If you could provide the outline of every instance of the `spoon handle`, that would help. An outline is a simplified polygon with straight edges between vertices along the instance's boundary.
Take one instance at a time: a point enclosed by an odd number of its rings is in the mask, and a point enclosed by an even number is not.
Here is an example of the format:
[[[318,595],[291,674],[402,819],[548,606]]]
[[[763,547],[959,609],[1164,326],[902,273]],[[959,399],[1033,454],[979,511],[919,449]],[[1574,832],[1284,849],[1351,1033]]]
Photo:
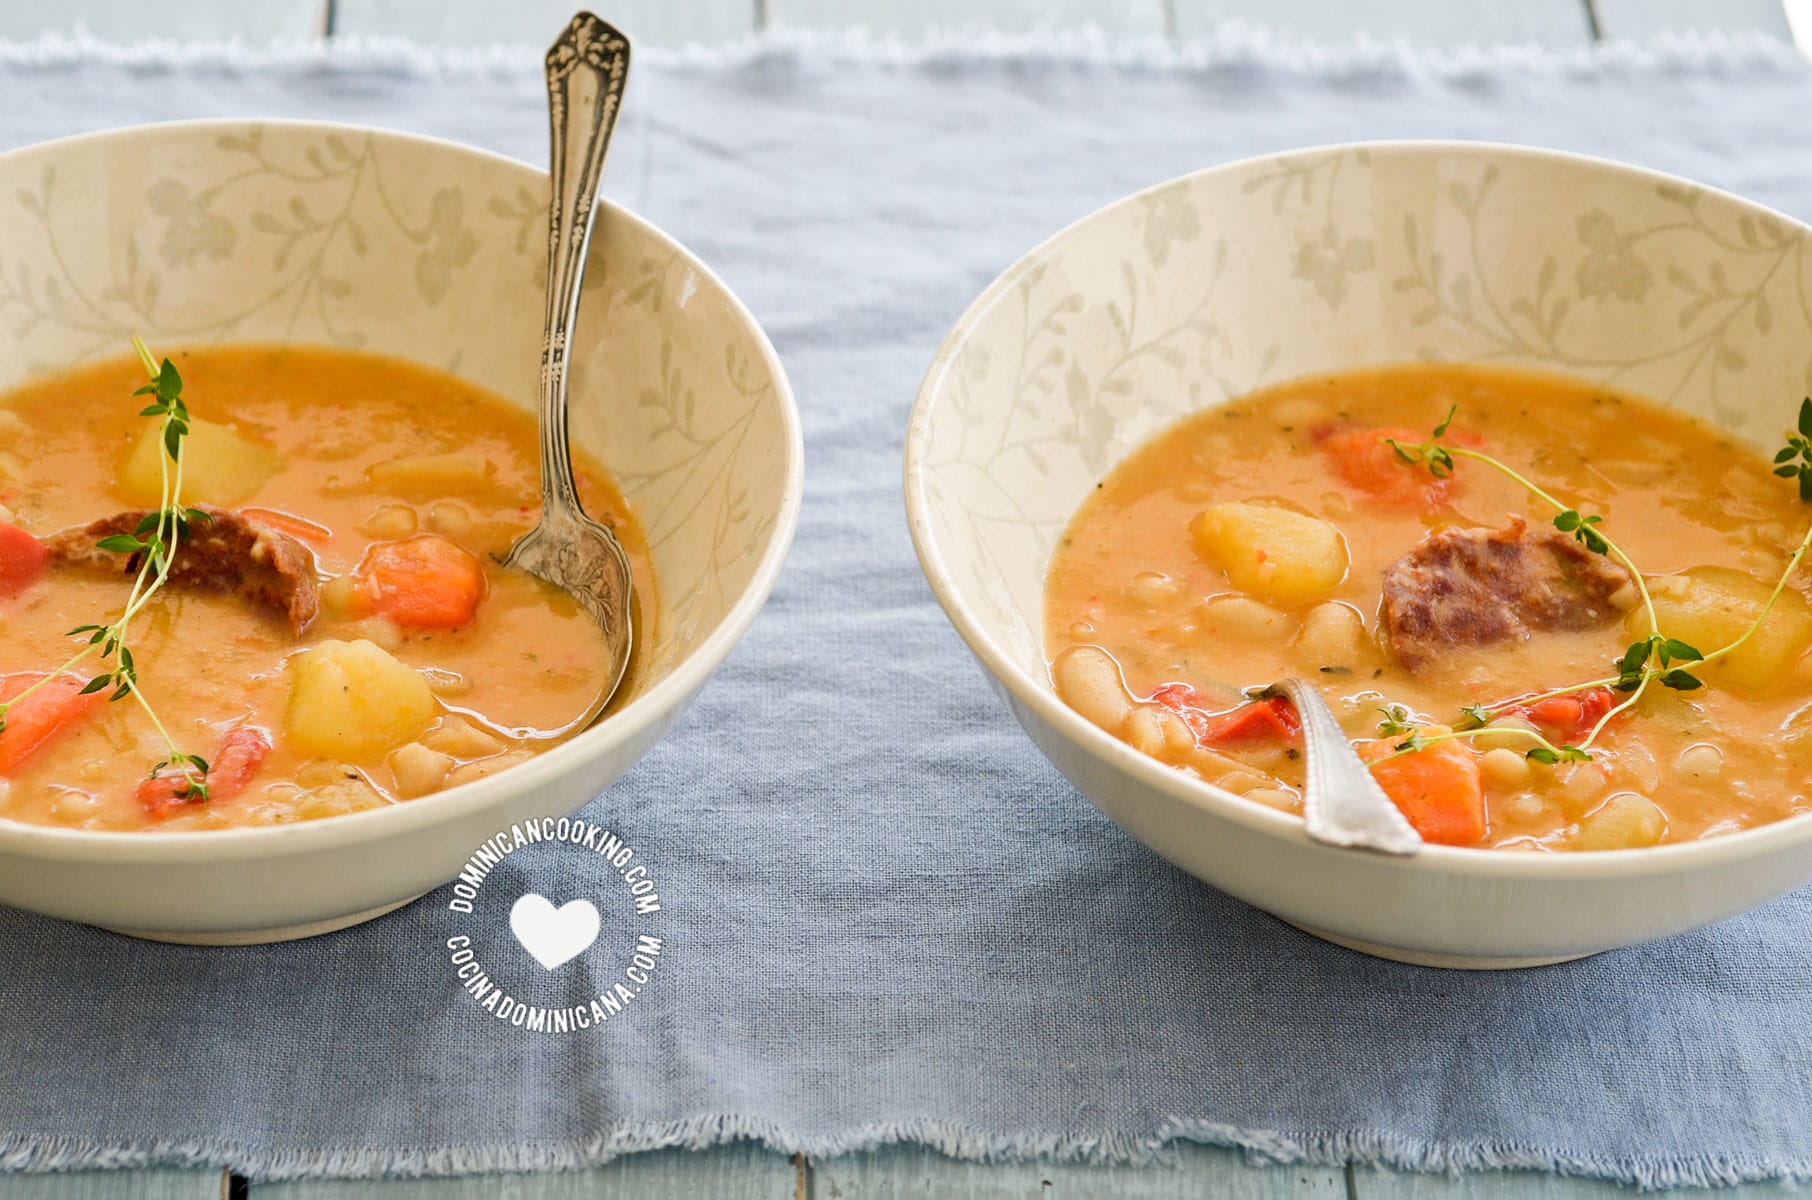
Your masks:
[[[1384,792],[1358,755],[1318,690],[1303,680],[1290,678],[1271,685],[1263,694],[1283,694],[1298,712],[1306,749],[1304,815],[1308,835],[1316,841],[1338,846],[1368,849],[1392,855],[1414,855],[1422,847],[1422,839]]]
[[[569,334],[575,320],[601,174],[621,102],[629,64],[629,39],[593,14],[581,10],[549,49],[545,61],[551,132],[548,276],[542,366],[541,472],[544,517],[581,513],[568,445],[567,376]]]

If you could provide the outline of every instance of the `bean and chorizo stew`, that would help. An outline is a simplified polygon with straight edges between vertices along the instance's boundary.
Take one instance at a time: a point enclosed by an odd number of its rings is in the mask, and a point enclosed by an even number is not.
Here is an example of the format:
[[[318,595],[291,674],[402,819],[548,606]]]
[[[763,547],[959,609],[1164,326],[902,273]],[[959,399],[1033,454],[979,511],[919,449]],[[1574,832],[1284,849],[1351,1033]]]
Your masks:
[[[139,344],[137,354],[32,382],[0,398],[0,817],[87,830],[210,829],[300,821],[398,803],[507,768],[556,743],[598,691],[606,650],[588,618],[561,592],[495,561],[539,516],[536,428],[532,416],[454,377],[376,355],[312,348],[225,345],[156,360]],[[588,511],[614,528],[631,558],[642,621],[655,620],[647,547],[626,505],[594,462],[576,465]]]
[[[1154,439],[1112,472],[1079,508],[1054,555],[1046,590],[1046,647],[1059,695],[1087,719],[1162,762],[1261,804],[1300,813],[1302,770],[1297,716],[1285,700],[1249,700],[1248,691],[1292,674],[1316,682],[1385,791],[1426,840],[1458,846],[1543,851],[1614,849],[1715,837],[1812,810],[1812,610],[1802,563],[1812,531],[1812,399],[1781,416],[1795,425],[1772,461],[1716,430],[1652,403],[1565,378],[1470,366],[1400,366],[1295,381],[1201,413]]]

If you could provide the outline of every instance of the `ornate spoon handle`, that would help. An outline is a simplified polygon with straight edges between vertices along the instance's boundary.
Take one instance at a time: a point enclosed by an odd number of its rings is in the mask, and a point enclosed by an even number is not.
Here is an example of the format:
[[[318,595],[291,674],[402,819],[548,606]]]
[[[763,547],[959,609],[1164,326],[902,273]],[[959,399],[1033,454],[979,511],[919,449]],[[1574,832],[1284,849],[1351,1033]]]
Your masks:
[[[542,398],[541,459],[544,520],[553,515],[581,513],[568,447],[567,372],[569,335],[577,313],[581,278],[591,235],[600,178],[625,85],[630,56],[628,39],[594,14],[580,11],[546,54],[546,78],[549,91],[551,186],[546,318],[541,371]]]

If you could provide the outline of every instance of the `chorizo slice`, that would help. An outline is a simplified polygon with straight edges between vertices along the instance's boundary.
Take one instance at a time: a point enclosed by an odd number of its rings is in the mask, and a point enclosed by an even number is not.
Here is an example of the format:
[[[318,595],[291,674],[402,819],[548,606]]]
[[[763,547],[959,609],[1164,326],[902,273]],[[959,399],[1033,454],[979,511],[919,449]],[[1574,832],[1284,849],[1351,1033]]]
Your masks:
[[[237,511],[201,506],[211,520],[192,520],[172,560],[168,583],[173,586],[234,594],[252,606],[272,612],[287,621],[293,634],[300,636],[319,610],[319,580],[313,553],[294,537]],[[78,569],[130,576],[139,569],[139,556],[104,550],[96,543],[116,534],[133,534],[148,511],[131,509],[52,536],[46,542],[54,564],[60,569]]]
[[[1570,536],[1552,528],[1529,529],[1524,519],[1514,517],[1507,527],[1498,530],[1450,528],[1429,535],[1384,571],[1382,620],[1393,654],[1407,670],[1420,670],[1445,649],[1482,646],[1548,631],[1583,631],[1605,625],[1621,616],[1620,601],[1633,594],[1630,573],[1614,560],[1586,549]]]

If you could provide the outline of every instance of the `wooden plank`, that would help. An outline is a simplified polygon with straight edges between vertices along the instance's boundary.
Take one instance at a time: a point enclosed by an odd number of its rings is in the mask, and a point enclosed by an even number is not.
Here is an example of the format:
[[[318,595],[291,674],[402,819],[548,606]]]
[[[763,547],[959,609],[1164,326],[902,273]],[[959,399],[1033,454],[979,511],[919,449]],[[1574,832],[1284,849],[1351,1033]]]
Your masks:
[[[363,34],[402,36],[428,44],[470,46],[493,44],[524,44],[539,47],[550,43],[577,9],[585,6],[574,0],[402,0],[336,0],[332,31],[336,36]],[[696,43],[711,45],[747,36],[755,30],[758,0],[613,0],[591,6],[640,44],[674,46]]]
[[[1267,29],[1284,38],[1326,44],[1347,42],[1360,35],[1376,40],[1402,39],[1414,45],[1457,46],[1467,44],[1513,43],[1552,46],[1580,46],[1590,41],[1590,24],[1583,0],[1519,0],[1513,3],[1494,3],[1484,0],[1352,0],[1334,4],[1321,0],[1175,0],[1177,33],[1185,39],[1208,36],[1229,19]]]
[[[1782,0],[1594,0],[1602,38],[1607,40],[1643,38],[1662,33],[1689,32],[1760,33],[1786,41],[1793,40],[1787,12]]]
[[[326,0],[168,0],[156,4],[138,0],[8,0],[0,6],[0,38],[25,39],[47,32],[70,34],[80,27],[99,38],[111,41],[130,41],[151,38],[179,40],[219,40],[236,38],[255,43],[317,36],[322,31]]]
[[[490,1174],[414,1180],[316,1180],[251,1185],[248,1200],[598,1200],[602,1197],[636,1197],[651,1200],[792,1200],[803,1194],[802,1169],[785,1156],[746,1142],[699,1151],[672,1150],[630,1155],[595,1169],[544,1174]]]
[[[1091,1166],[1072,1164],[981,1164],[954,1160],[920,1147],[901,1146],[868,1153],[812,1161],[812,1200],[1148,1200],[1346,1200],[1345,1174],[1341,1169],[1292,1166],[1250,1166],[1238,1152],[1186,1144],[1176,1148],[1169,1163],[1138,1167]]]
[[[883,36],[916,39],[932,33],[960,34],[977,31],[1017,33],[1071,31],[1091,26],[1113,37],[1165,36],[1168,26],[1165,0],[919,0],[911,4],[880,0],[766,0],[769,25],[774,28],[831,32],[864,31]]]
[[[1606,1182],[1527,1172],[1499,1172],[1470,1174],[1458,1177],[1399,1174],[1357,1167],[1353,1179],[1355,1200],[1626,1200],[1634,1194],[1627,1188]],[[1785,1200],[1789,1197],[1804,1197],[1805,1193],[1781,1183],[1757,1183],[1708,1192],[1694,1189],[1655,1193],[1651,1196],[1698,1197],[1719,1200]]]
[[[11,1200],[221,1200],[223,1193],[223,1174],[216,1170],[157,1170],[135,1171],[85,1171],[32,1175],[0,1174],[0,1194]]]

